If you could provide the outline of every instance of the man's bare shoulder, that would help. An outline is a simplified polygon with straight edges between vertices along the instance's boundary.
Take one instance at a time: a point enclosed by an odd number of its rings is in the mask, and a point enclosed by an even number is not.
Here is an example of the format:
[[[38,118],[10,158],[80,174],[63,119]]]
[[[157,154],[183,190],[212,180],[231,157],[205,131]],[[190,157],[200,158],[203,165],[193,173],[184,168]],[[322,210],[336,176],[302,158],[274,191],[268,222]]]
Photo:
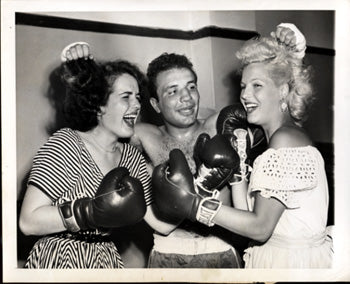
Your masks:
[[[147,123],[140,122],[135,125],[135,131],[136,135],[140,136],[141,135],[161,135],[161,128],[155,125]]]
[[[211,136],[214,136],[217,132],[216,128],[216,124],[219,113],[217,112],[208,117],[202,121],[203,129],[204,130]]]
[[[140,151],[145,153],[144,151],[148,149],[149,150],[150,145],[155,144],[155,142],[160,140],[159,137],[163,135],[159,127],[155,125],[147,123],[140,123],[142,122],[135,124],[134,130],[134,134],[131,138],[129,143],[136,147],[140,150]]]

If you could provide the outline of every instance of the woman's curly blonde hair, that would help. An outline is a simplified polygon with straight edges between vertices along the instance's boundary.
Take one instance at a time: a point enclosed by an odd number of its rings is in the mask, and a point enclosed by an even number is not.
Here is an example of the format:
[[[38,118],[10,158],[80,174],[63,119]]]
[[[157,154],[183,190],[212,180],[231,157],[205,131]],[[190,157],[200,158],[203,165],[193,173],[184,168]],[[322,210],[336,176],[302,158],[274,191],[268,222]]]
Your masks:
[[[293,57],[293,50],[285,45],[280,43],[275,39],[271,37],[258,37],[247,41],[236,54],[241,63],[240,73],[248,65],[252,63],[266,63],[271,77],[277,86],[287,83],[289,87],[289,95],[286,101],[291,116],[296,123],[301,126],[303,122],[307,119],[308,111],[315,98],[313,89],[311,83],[311,66],[305,66],[300,59]]]

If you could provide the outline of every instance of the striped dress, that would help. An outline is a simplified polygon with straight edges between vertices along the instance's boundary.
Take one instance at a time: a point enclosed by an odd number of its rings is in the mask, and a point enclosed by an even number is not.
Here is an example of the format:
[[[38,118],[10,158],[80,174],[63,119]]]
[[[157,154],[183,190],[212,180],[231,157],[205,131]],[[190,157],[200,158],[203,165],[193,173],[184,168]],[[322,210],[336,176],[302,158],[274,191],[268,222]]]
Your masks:
[[[56,206],[64,202],[84,197],[93,197],[103,177],[102,173],[85,146],[79,135],[73,130],[69,128],[63,128],[55,133],[49,139],[39,150],[33,161],[33,165],[28,183],[43,191],[52,201],[52,205]],[[123,268],[124,264],[115,245],[108,237],[110,231],[92,230],[76,233],[64,232],[45,236],[38,240],[33,247],[25,264],[25,268]],[[144,190],[146,205],[150,205],[152,201],[151,188],[151,179],[147,171],[145,159],[136,148],[128,144],[124,144],[120,162],[117,166],[123,166],[130,170],[130,175],[141,180]]]

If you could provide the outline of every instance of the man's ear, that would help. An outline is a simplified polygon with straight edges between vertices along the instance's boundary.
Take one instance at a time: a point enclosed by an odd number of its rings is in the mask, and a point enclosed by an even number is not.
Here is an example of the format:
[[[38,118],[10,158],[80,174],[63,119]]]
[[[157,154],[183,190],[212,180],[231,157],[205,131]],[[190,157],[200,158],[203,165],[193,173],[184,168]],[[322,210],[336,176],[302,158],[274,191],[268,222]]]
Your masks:
[[[161,113],[161,109],[160,111],[158,100],[152,97],[151,99],[150,97],[150,103],[155,111],[158,113]]]

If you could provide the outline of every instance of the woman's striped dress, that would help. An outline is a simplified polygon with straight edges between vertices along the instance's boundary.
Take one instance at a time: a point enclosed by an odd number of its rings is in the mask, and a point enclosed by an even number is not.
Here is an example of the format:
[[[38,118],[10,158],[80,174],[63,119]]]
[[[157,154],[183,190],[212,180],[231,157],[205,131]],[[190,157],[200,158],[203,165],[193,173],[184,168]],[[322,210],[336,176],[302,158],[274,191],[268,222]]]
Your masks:
[[[54,205],[84,197],[93,197],[102,179],[103,175],[91,156],[80,137],[73,129],[65,128],[56,132],[40,149],[34,159],[28,183],[37,187],[52,199],[52,204]],[[30,253],[25,266],[27,268],[123,268],[123,263],[116,247],[113,242],[108,239],[109,231],[94,230],[74,234],[67,232],[45,236],[36,242]],[[123,166],[129,169],[130,175],[139,179],[143,185],[145,194],[146,206],[152,203],[151,189],[151,180],[147,171],[145,159],[136,148],[128,144],[124,144],[120,162],[117,166]]]

